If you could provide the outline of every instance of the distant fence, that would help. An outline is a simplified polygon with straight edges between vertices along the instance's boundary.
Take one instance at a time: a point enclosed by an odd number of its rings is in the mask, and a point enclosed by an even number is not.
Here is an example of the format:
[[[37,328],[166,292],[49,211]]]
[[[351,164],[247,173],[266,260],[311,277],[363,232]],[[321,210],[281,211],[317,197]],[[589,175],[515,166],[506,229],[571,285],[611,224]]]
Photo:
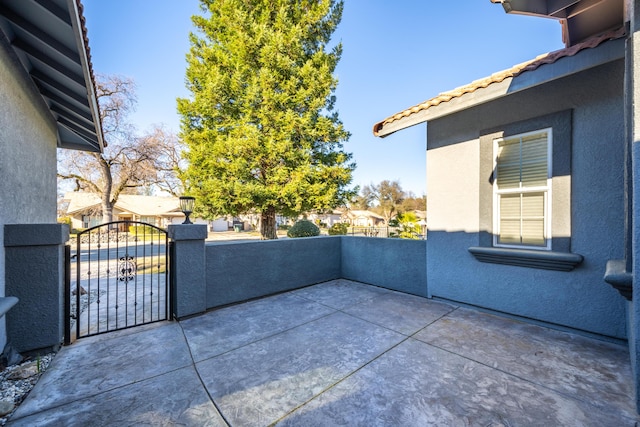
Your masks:
[[[365,226],[350,226],[348,230],[347,234],[353,236],[375,237],[386,238],[394,237],[398,237],[403,230],[401,227],[397,227],[385,226],[381,227]],[[414,233],[415,239],[425,239],[425,234],[420,234]]]

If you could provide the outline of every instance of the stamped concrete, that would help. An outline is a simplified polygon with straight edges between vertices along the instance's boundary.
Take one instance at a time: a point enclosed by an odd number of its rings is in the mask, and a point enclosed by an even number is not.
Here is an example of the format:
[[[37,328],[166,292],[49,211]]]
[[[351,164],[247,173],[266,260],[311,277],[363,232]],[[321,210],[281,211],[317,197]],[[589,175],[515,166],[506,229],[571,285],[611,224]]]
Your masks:
[[[66,426],[103,425],[312,426],[345,425],[356,426],[493,425],[633,426],[640,421],[633,409],[628,352],[625,347],[346,280],[337,280],[275,296],[229,307],[179,322],[164,322],[81,340],[61,350],[34,389],[10,420],[10,425]]]
[[[275,335],[297,326],[327,315],[334,311],[327,307],[289,293],[274,296],[269,298],[248,302],[242,305],[242,310],[236,305],[211,312],[206,315],[194,317],[181,322],[182,327],[189,344],[194,360],[200,361]]]

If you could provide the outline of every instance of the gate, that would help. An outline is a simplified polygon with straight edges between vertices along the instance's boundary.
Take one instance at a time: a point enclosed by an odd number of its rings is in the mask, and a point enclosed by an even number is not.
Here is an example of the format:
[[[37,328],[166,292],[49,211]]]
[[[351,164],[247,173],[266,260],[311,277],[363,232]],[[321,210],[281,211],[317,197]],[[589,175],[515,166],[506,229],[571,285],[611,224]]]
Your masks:
[[[163,229],[146,223],[131,221],[117,221],[90,228],[78,234],[74,253],[69,252],[66,300],[65,345],[76,339],[169,319],[169,256],[167,232]]]

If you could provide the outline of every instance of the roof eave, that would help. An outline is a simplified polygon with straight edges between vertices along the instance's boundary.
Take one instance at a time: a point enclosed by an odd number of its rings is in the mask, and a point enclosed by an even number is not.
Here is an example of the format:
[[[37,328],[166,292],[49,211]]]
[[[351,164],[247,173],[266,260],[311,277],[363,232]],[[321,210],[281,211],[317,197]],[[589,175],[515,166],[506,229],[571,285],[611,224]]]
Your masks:
[[[575,55],[562,57],[555,62],[543,65],[533,70],[523,72],[514,77],[508,77],[498,82],[494,82],[478,89],[425,108],[418,108],[421,104],[404,111],[416,110],[417,111],[395,120],[386,119],[375,124],[373,128],[374,136],[383,138],[403,129],[461,111],[528,89],[607,63],[624,58],[625,50],[625,38],[614,39],[596,47],[584,50]]]
[[[81,0],[0,0],[0,41],[8,47],[7,51],[16,66],[15,72],[25,77],[25,83],[31,93],[37,96],[32,101],[46,109],[57,131],[57,147],[95,152],[101,152],[105,146],[88,45],[87,32],[82,14]]]
[[[88,39],[86,35],[87,30],[83,20],[82,6],[79,0],[67,0],[69,10],[74,12],[72,14],[72,23],[79,52],[88,95],[89,106],[91,110],[91,114],[96,125],[96,135],[98,142],[97,152],[103,152],[105,145],[95,85],[95,81],[91,61],[89,55],[90,49],[88,45]],[[72,149],[75,147],[67,147]]]

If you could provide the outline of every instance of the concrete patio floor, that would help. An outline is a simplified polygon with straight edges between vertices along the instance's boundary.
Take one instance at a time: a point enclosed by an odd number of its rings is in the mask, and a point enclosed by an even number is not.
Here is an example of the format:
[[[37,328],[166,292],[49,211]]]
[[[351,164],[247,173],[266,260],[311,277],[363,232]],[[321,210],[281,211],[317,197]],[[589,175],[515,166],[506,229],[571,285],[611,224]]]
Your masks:
[[[214,426],[340,426],[633,426],[640,420],[635,413],[628,353],[626,347],[345,280],[337,280],[211,312],[179,322],[164,322],[81,340],[61,350],[31,393],[10,419],[10,426],[161,425]]]

